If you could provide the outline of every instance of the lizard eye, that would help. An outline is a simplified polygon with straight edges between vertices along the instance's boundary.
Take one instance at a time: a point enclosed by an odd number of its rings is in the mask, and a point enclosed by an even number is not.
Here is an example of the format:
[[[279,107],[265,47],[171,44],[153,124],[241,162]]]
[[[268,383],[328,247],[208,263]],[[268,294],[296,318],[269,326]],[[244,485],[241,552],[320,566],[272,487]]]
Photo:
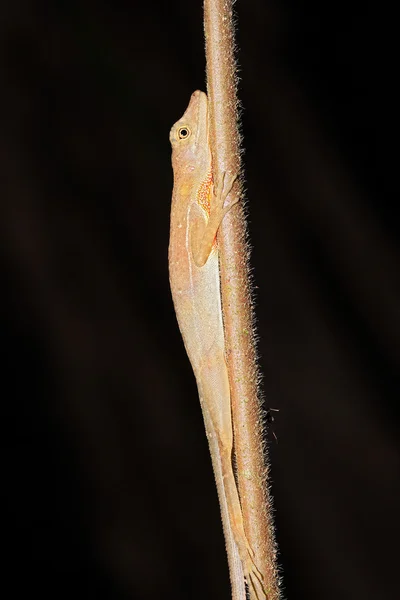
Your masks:
[[[182,127],[178,130],[178,138],[181,139],[185,139],[189,137],[191,133],[190,129],[186,126]]]

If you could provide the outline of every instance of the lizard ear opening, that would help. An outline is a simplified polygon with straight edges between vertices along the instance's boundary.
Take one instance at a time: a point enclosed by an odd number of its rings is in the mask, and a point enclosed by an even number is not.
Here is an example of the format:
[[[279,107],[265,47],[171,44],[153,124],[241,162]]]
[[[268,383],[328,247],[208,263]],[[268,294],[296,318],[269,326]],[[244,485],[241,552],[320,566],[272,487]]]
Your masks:
[[[190,128],[186,126],[182,126],[184,127],[180,127],[178,131],[178,138],[182,140],[183,139],[187,139],[191,134]]]

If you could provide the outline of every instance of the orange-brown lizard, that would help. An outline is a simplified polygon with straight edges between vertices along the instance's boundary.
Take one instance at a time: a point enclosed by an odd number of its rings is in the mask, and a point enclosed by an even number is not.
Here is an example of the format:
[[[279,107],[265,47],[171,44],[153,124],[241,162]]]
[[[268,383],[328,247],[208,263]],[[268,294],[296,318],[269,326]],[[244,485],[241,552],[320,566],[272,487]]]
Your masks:
[[[224,173],[218,182],[213,182],[212,163],[208,132],[208,101],[205,93],[197,91],[192,94],[189,105],[183,116],[172,128],[170,134],[174,180],[171,215],[169,258],[170,284],[177,318],[187,353],[195,375],[212,459],[228,553],[233,553],[230,557],[232,589],[237,589],[232,600],[246,600],[244,581],[246,580],[251,600],[268,600],[262,584],[262,576],[253,559],[254,555],[245,535],[241,506],[232,464],[233,436],[229,379],[225,358],[225,345],[221,299],[217,233],[222,220],[233,204],[225,205],[225,201],[236,179],[236,175]]]

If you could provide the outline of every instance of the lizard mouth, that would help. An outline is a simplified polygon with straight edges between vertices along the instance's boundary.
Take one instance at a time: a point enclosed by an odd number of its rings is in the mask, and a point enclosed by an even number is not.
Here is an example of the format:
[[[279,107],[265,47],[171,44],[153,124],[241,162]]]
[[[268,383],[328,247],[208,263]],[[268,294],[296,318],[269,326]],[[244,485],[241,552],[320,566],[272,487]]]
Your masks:
[[[179,121],[176,122],[171,129],[170,134],[170,141],[173,147],[178,142],[177,133],[180,127],[186,127],[191,128],[191,123],[193,126],[193,133],[194,139],[191,140],[191,145],[196,149],[204,143],[204,141],[208,142],[209,129],[208,118],[208,100],[205,93],[197,90],[192,95],[188,106],[184,114]]]

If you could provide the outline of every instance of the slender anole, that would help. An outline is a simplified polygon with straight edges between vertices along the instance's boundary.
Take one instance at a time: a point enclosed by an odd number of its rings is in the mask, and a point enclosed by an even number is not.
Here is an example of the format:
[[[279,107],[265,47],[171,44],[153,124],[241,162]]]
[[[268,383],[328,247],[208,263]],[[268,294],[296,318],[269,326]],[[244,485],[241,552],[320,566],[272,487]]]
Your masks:
[[[240,558],[239,567],[230,577],[236,581],[237,592],[232,600],[246,600],[244,579],[248,586],[251,600],[268,600],[262,582],[262,576],[253,559],[254,555],[245,535],[241,505],[232,465],[233,437],[229,378],[225,358],[225,344],[220,289],[220,281],[217,234],[221,222],[234,203],[225,206],[225,201],[236,179],[236,175],[223,174],[218,182],[213,181],[212,164],[208,133],[208,101],[205,93],[197,91],[192,94],[189,105],[183,116],[171,129],[172,161],[174,176],[169,253],[170,284],[178,322],[185,346],[196,380],[213,464],[223,523],[226,538],[231,537],[234,541],[234,545],[227,544],[227,552],[236,552]],[[229,562],[235,564],[234,555]]]

